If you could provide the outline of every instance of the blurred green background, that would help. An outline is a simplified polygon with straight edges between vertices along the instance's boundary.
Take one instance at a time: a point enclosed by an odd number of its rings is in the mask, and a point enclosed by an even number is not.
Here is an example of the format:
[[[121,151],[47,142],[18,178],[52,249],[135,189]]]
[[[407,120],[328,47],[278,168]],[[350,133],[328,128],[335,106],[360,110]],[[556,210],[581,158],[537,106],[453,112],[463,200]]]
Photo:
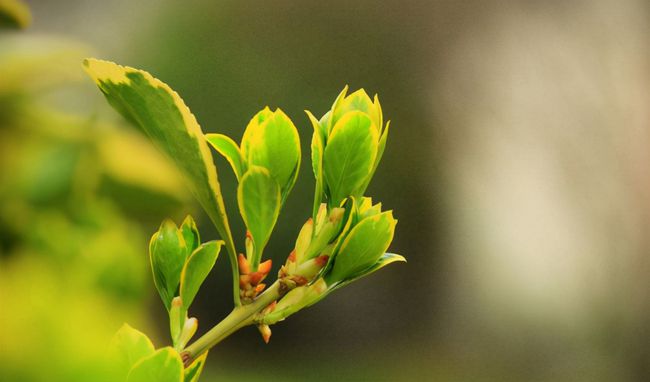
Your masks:
[[[378,94],[392,127],[387,150],[367,194],[394,210],[399,222],[391,251],[405,255],[410,262],[391,266],[273,327],[272,343],[265,345],[252,327],[240,331],[211,351],[204,381],[334,381],[641,381],[650,379],[650,6],[645,1],[522,2],[474,1],[293,1],[253,2],[193,0],[140,1],[32,0],[33,23],[26,31],[0,30],[0,381],[92,381],[92,371],[101,366],[104,346],[124,320],[151,335],[157,347],[167,344],[164,308],[157,298],[148,268],[147,240],[165,216],[180,221],[188,211],[196,217],[205,239],[218,236],[189,195],[174,168],[112,110],[81,69],[82,57],[94,56],[145,69],[179,92],[206,131],[225,133],[239,140],[248,120],[263,106],[280,107],[292,118],[301,133],[303,156],[301,174],[267,249],[276,264],[283,262],[312,206],[313,179],[308,164],[311,128],[303,109],[322,115],[345,84]],[[222,257],[193,304],[201,334],[231,310],[228,265]],[[244,228],[235,208],[235,180],[225,161],[215,155],[234,233],[241,246]]]

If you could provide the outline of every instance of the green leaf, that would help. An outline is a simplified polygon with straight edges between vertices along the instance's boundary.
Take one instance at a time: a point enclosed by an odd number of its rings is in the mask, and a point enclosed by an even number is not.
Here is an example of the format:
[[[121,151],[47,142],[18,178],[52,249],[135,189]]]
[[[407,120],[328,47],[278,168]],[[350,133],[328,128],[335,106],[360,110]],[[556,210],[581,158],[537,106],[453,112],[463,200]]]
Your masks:
[[[195,222],[192,217],[188,215],[183,222],[180,229],[186,245],[187,251],[187,257],[199,246],[200,242],[200,236]]]
[[[208,352],[206,351],[200,356],[191,364],[185,369],[184,382],[196,382],[198,381],[204,367]]]
[[[173,297],[176,296],[180,280],[182,268],[188,255],[187,247],[183,236],[174,223],[169,220],[165,220],[162,224],[158,232],[153,235],[150,244],[150,259],[155,285],[167,310],[169,311]]]
[[[324,151],[323,163],[324,175],[330,194],[329,206],[338,206],[342,200],[350,196],[362,196],[355,193],[364,183],[370,174],[377,154],[378,142],[378,133],[369,117],[361,112],[350,112],[338,121],[334,127]]]
[[[333,116],[334,111],[339,108],[339,106],[346,97],[347,92],[349,88],[347,84],[343,90],[339,93],[332,106],[330,111],[325,114],[321,119],[321,123],[324,128],[324,134],[327,138],[331,132],[335,122]],[[325,143],[327,143],[327,139],[326,137]]]
[[[31,13],[27,5],[23,1],[17,0],[0,0],[0,27],[25,28],[31,24],[32,18]]]
[[[206,134],[206,139],[211,146],[225,158],[230,164],[236,176],[238,181],[240,180],[246,170],[246,164],[237,143],[227,136],[222,134]]]
[[[356,192],[361,195],[364,193],[373,177],[384,153],[388,134],[390,126],[390,121],[388,121],[379,141],[377,155],[374,162],[371,172],[364,183]]]
[[[384,267],[392,263],[397,262],[406,262],[406,259],[402,256],[397,254],[389,253],[384,253],[377,261],[376,263],[365,269],[355,274],[350,276],[345,280],[336,284],[337,285],[332,286],[330,292],[346,285],[361,278],[371,274]]]
[[[369,116],[378,132],[381,127],[378,120],[376,119],[377,113],[375,106],[370,98],[364,89],[360,89],[342,99],[339,102],[333,109],[332,126],[335,126],[338,121],[348,112],[359,111],[364,113]]]
[[[141,360],[133,366],[128,375],[127,382],[183,382],[183,364],[180,357],[176,351],[169,347],[158,350],[153,354]]]
[[[113,338],[109,347],[108,353],[108,357],[116,377],[120,380],[125,379],[130,369],[141,359],[154,353],[154,346],[148,337],[143,333],[133,328],[125,323],[116,333]]]
[[[253,271],[257,269],[261,259],[262,252],[267,243],[278,217],[281,203],[280,189],[277,183],[271,176],[268,170],[262,167],[256,166],[251,166],[240,182],[238,189],[238,200],[240,212],[248,230],[252,236],[255,249],[255,257],[250,260]]]
[[[305,111],[312,124],[314,130],[311,143],[311,153],[312,167],[316,182],[315,185],[315,191],[312,215],[312,217],[315,221],[320,205],[323,200],[324,185],[323,172],[323,168],[322,164],[323,160],[324,142],[321,125],[311,112]]]
[[[361,220],[355,227],[351,229],[334,258],[334,264],[331,273],[326,276],[327,285],[331,285],[337,282],[342,281],[376,263],[377,261],[385,252],[392,240],[395,226],[397,222],[393,217],[391,211],[387,211]]]
[[[279,109],[272,113],[264,112],[264,117],[260,123],[251,122],[247,128],[242,139],[242,154],[249,166],[260,166],[266,168],[281,188],[282,204],[285,201],[297,178],[301,155],[299,138],[297,130],[292,121]],[[261,118],[255,116],[254,121]]]
[[[202,284],[215,263],[223,243],[222,241],[212,241],[203,244],[194,251],[186,261],[182,271],[180,283],[180,295],[185,312],[189,308]]]
[[[191,182],[193,193],[215,225],[221,237],[225,240],[230,259],[234,286],[238,282],[236,252],[212,156],[200,127],[195,118],[178,94],[167,85],[144,71],[128,67],[121,66],[111,62],[87,58],[84,62],[85,70],[96,83],[111,105],[127,119],[141,128],[161,150],[170,156]],[[235,301],[239,303],[239,291],[233,290]]]

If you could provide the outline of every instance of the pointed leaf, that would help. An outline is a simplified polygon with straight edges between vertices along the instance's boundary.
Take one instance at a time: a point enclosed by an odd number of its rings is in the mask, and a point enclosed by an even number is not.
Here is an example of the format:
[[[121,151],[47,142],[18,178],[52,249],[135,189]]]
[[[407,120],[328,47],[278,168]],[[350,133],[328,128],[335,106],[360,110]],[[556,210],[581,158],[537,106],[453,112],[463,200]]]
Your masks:
[[[171,308],[171,302],[178,289],[182,269],[188,254],[184,238],[173,222],[169,220],[165,220],[162,224],[158,232],[153,235],[150,244],[150,259],[155,285],[167,310]]]
[[[370,174],[367,178],[363,185],[355,192],[361,195],[364,193],[373,177],[384,153],[388,134],[390,126],[390,121],[388,121],[379,141],[378,146],[377,156],[376,157]]]
[[[367,276],[388,265],[395,262],[406,262],[406,259],[402,256],[397,254],[389,253],[384,253],[379,259],[376,263],[365,269],[355,274],[350,276],[346,280],[342,281],[331,287],[331,291],[337,289],[361,278]]]
[[[188,215],[183,222],[181,228],[182,235],[185,241],[186,246],[187,250],[187,257],[199,246],[200,242],[200,236],[195,222],[192,217]]]
[[[381,127],[378,125],[379,121],[377,118],[377,113],[376,108],[372,101],[363,88],[358,90],[339,101],[338,105],[333,110],[333,116],[332,121],[333,127],[347,112],[359,111],[364,113],[369,116],[378,132]]]
[[[322,134],[321,125],[311,112],[307,111],[306,112],[312,124],[314,131],[312,135],[311,148],[311,153],[312,167],[315,178],[315,191],[312,215],[312,217],[315,221],[320,205],[323,200],[323,186],[324,182],[323,173],[323,166],[322,166],[324,146],[324,138]]]
[[[144,71],[118,65],[111,62],[87,58],[84,62],[85,70],[96,83],[111,105],[127,119],[141,128],[162,151],[169,155],[186,175],[192,185],[192,191],[215,225],[221,237],[225,240],[230,258],[233,283],[237,283],[236,253],[213,159],[198,122],[178,94],[167,85]],[[239,301],[238,293],[235,289],[235,301]]]
[[[246,169],[246,164],[237,143],[228,136],[221,134],[206,134],[206,139],[210,145],[222,155],[230,164],[239,182]]]
[[[266,168],[281,188],[282,202],[286,199],[294,184],[297,177],[301,153],[298,132],[292,121],[279,108],[277,110],[270,115],[265,114],[265,117],[261,123],[249,125],[242,140],[242,154],[249,167],[254,165]]]
[[[133,328],[129,324],[124,324],[116,333],[113,338],[109,347],[108,353],[108,357],[116,377],[120,380],[124,380],[131,368],[140,360],[154,353],[154,346],[148,337],[143,333]]]
[[[182,271],[180,283],[180,294],[185,312],[193,301],[201,285],[214,265],[224,241],[212,241],[203,244],[194,251],[187,260]]]
[[[376,263],[379,258],[383,255],[390,244],[392,240],[395,226],[397,221],[392,217],[392,212],[388,211],[380,214],[363,219],[351,230],[343,242],[338,252],[335,254],[334,263],[331,273],[327,275],[326,280],[329,285],[342,281]]]
[[[335,100],[330,111],[323,116],[321,120],[322,124],[325,128],[325,134],[328,138],[331,132],[335,123],[333,115],[336,109],[338,109],[340,104],[346,97],[347,92],[350,86],[346,85],[342,91],[341,91]]]
[[[362,196],[355,193],[364,183],[370,174],[376,157],[379,136],[371,120],[366,114],[359,112],[350,112],[340,119],[334,127],[332,133],[324,151],[323,165],[324,175],[330,194],[329,206],[338,206],[344,198],[351,196]]]
[[[158,350],[153,354],[141,360],[133,366],[128,375],[127,382],[183,382],[183,364],[180,357],[176,351],[169,347]]]
[[[252,270],[256,270],[261,258],[262,252],[267,243],[278,217],[281,203],[280,189],[277,183],[271,176],[268,170],[262,167],[252,166],[243,177],[238,188],[238,199],[240,212],[248,230],[251,234],[253,239],[255,250],[255,258],[251,262]]]

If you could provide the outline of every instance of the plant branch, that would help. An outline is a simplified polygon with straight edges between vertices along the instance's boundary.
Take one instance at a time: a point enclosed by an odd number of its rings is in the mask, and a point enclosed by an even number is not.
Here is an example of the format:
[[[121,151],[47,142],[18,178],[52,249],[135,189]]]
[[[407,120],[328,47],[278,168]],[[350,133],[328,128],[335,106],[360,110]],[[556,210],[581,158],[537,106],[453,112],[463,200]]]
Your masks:
[[[238,330],[253,323],[257,314],[274,301],[280,298],[285,291],[282,291],[280,282],[276,281],[270,287],[251,303],[237,307],[227,316],[210,330],[186,348],[181,354],[184,364],[187,366],[205,352]]]

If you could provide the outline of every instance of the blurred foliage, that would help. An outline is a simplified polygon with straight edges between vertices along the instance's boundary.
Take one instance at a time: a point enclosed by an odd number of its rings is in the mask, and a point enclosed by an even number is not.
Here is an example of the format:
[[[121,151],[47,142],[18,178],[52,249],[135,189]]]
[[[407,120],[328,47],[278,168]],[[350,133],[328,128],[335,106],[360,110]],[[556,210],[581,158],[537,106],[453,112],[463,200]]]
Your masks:
[[[47,98],[53,94],[77,103],[81,96],[73,83],[81,76],[80,58],[88,49],[71,41],[15,35],[0,35],[0,191],[0,293],[4,306],[0,328],[0,381],[87,381],[96,369],[102,367],[104,348],[115,331],[127,317],[137,322],[145,320],[142,302],[147,295],[146,237],[140,229],[141,223],[158,217],[148,217],[152,212],[173,214],[189,199],[174,168],[137,133],[123,129],[91,116],[68,112]],[[37,360],[48,359],[47,367],[38,367]]]
[[[0,0],[0,28],[5,27],[11,27],[26,28],[31,22],[31,14],[28,7],[20,0]]]

